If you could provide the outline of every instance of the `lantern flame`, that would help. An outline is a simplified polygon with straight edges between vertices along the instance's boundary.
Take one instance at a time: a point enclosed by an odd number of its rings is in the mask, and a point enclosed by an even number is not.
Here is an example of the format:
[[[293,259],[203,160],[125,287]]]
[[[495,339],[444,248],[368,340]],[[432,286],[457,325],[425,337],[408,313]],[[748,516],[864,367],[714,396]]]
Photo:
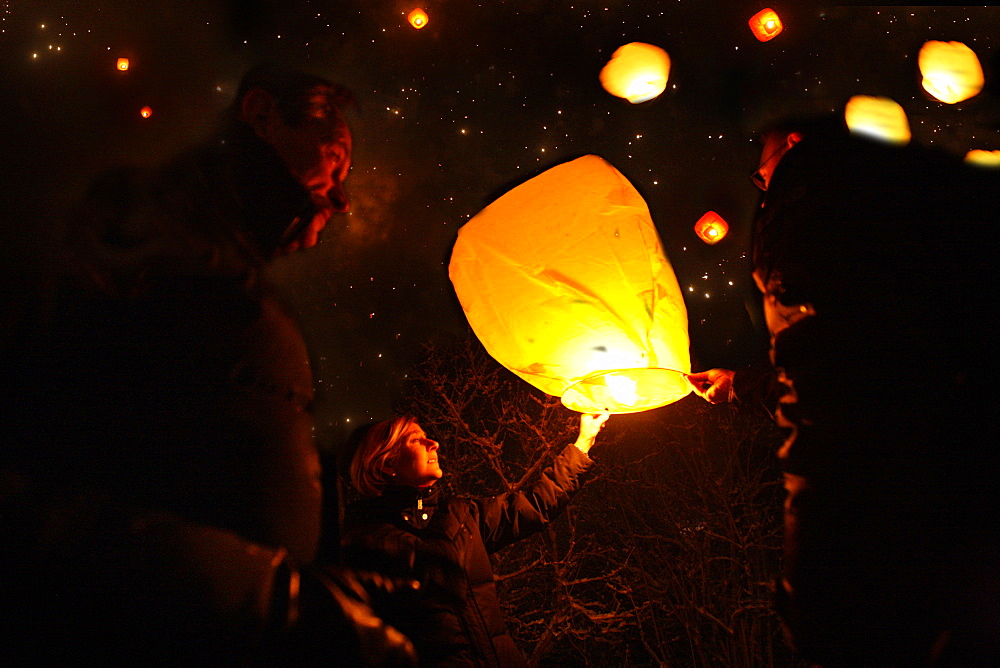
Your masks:
[[[425,11],[419,7],[410,12],[407,18],[409,23],[415,28],[419,30],[426,26],[429,18]]]
[[[720,215],[713,211],[709,211],[702,216],[696,223],[694,227],[695,233],[706,243],[711,245],[719,242],[727,235],[729,228],[728,224]]]
[[[608,412],[618,414],[638,412],[651,409],[676,401],[689,393],[689,389],[682,386],[686,381],[683,372],[671,369],[650,367],[644,368],[637,367],[603,371],[586,378],[565,389],[562,395],[562,403],[572,410],[589,413],[598,412]]]
[[[755,37],[762,42],[769,41],[783,31],[783,25],[777,13],[772,8],[765,8],[750,18],[749,25]]]
[[[638,396],[636,389],[637,381],[623,375],[613,374],[609,374],[604,377],[609,393],[617,404],[633,405],[637,402]]]
[[[922,77],[922,88],[936,99],[947,104],[954,104],[976,96],[984,87],[984,74],[978,58],[970,48],[961,42],[928,41],[921,48],[918,58],[918,64]]]
[[[117,69],[120,71],[127,71],[129,68],[129,59],[126,57],[119,57],[117,60]]]
[[[600,72],[600,81],[607,92],[635,104],[653,99],[664,91],[669,77],[670,65],[670,58],[664,50],[651,44],[633,42],[618,48],[613,54],[611,59]]]
[[[905,112],[901,106],[890,98],[856,95],[847,102],[844,113],[846,124],[851,133],[893,144],[907,145],[911,138],[911,133]]]

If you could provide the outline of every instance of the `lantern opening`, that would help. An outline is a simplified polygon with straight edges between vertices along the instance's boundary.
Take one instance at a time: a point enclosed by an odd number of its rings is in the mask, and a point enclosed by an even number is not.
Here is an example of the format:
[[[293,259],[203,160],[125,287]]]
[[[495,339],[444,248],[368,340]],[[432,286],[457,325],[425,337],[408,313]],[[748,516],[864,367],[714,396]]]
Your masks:
[[[675,402],[690,393],[691,388],[683,372],[664,368],[633,368],[602,371],[591,375],[572,385],[564,391],[561,400],[566,407],[577,412],[588,413],[608,412],[618,414],[639,412],[653,409]]]

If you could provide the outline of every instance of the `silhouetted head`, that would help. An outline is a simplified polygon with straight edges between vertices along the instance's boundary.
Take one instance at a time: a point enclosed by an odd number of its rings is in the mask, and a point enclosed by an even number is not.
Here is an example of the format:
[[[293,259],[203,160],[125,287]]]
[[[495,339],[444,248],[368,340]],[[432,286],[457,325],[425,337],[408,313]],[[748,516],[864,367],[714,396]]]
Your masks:
[[[294,69],[275,66],[261,66],[248,72],[241,81],[231,113],[231,120],[249,126],[253,132],[276,150],[293,176],[313,195],[328,200],[332,211],[341,212],[348,210],[349,202],[342,187],[351,166],[352,137],[343,115],[343,107],[350,102],[350,95],[346,89],[322,77]]]
[[[787,152],[805,137],[830,137],[847,135],[846,125],[840,115],[822,115],[789,118],[770,125],[760,133],[762,147],[757,169],[752,176],[752,180],[759,189],[766,192],[769,187],[772,176],[777,166]]]

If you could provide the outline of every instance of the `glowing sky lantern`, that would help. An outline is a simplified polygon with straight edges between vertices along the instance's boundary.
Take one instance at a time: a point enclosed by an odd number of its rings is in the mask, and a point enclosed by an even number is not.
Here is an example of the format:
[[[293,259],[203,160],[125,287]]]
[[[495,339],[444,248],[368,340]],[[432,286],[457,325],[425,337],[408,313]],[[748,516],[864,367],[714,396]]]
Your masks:
[[[129,59],[126,57],[119,57],[117,60],[117,69],[120,71],[127,71],[129,68]]]
[[[143,106],[140,111],[141,118],[150,118],[153,112],[152,108],[148,106]]]
[[[972,50],[961,42],[928,41],[921,48],[918,58],[918,64],[922,77],[922,87],[932,96],[942,102],[953,104],[966,100],[978,94],[984,87],[984,74],[978,58]]]
[[[429,18],[425,11],[419,7],[410,12],[407,18],[410,24],[417,29],[421,29],[426,26]]]
[[[622,46],[615,51],[611,59],[600,72],[600,80],[605,90],[613,95],[627,99],[631,103],[636,104],[655,98],[665,90],[670,70],[670,58],[664,50],[653,45],[639,42],[633,42]]]
[[[890,98],[857,95],[850,98],[845,107],[845,121],[851,133],[894,144],[907,144],[911,138],[911,133],[905,112],[901,106]]]
[[[978,166],[994,168],[1000,168],[1000,150],[991,150],[975,149],[969,151],[964,158],[965,162]]]
[[[717,243],[723,239],[728,232],[729,227],[725,220],[718,214],[713,211],[709,211],[702,216],[696,223],[694,227],[695,233],[706,243],[711,245]]]
[[[783,25],[777,13],[772,8],[765,8],[753,16],[749,21],[749,25],[755,37],[759,40],[763,42],[769,41],[778,35],[783,29]]]
[[[448,271],[470,325],[488,352],[505,367],[547,394],[561,397],[566,406],[579,412],[638,412],[667,404],[685,397],[691,389],[683,374],[690,370],[686,307],[673,270],[665,256],[645,202],[625,177],[600,157],[589,155],[555,167],[523,183],[490,204],[459,230]]]

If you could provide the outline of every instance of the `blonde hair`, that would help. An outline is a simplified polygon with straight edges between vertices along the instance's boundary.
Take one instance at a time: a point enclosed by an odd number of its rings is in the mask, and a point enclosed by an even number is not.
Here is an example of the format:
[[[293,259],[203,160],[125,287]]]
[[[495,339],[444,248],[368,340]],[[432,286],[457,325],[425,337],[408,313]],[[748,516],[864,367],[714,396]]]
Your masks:
[[[390,481],[385,471],[385,465],[393,459],[406,431],[417,420],[412,417],[399,417],[378,423],[367,431],[361,440],[353,457],[350,468],[351,483],[364,497],[373,497],[380,496]]]

